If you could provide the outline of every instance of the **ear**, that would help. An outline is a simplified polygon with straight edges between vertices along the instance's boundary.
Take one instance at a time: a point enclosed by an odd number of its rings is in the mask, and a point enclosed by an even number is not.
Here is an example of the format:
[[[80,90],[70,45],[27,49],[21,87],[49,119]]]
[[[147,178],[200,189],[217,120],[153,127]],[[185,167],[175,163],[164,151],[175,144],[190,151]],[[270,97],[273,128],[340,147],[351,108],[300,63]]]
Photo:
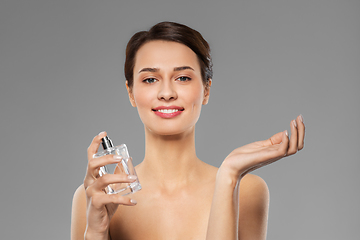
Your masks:
[[[126,81],[126,87],[128,94],[130,102],[133,107],[136,107],[136,102],[135,102],[133,94],[132,89],[130,86],[129,88],[128,81]]]
[[[210,94],[210,90],[212,83],[212,79],[208,79],[208,83],[207,81],[204,91],[204,96],[203,103],[201,104],[206,105],[208,103]]]

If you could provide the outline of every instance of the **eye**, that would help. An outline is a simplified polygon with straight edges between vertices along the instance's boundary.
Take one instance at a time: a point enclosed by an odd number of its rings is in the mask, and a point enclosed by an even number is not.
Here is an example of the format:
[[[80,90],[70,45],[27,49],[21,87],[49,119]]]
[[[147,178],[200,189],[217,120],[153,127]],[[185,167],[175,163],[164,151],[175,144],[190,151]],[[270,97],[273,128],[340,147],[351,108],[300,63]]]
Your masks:
[[[190,81],[191,79],[191,78],[184,76],[182,76],[176,79],[182,82]]]
[[[148,79],[144,79],[143,82],[148,83],[153,83],[157,81],[155,78],[146,78]]]

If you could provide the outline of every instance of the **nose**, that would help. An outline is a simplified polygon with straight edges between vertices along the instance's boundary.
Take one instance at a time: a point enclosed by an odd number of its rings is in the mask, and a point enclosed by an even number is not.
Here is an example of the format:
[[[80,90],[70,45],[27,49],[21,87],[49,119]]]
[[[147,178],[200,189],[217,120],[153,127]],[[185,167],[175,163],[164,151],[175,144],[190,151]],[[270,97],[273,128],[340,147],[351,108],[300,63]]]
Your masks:
[[[178,98],[177,93],[175,87],[171,81],[162,81],[160,85],[160,88],[158,94],[158,99],[161,100],[169,101],[170,100],[174,100]]]

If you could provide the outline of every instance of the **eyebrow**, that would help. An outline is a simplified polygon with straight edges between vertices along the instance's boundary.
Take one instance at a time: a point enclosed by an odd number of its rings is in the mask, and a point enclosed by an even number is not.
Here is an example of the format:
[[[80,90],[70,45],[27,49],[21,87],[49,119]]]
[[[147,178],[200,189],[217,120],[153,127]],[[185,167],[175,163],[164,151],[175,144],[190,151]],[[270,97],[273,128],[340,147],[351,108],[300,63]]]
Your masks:
[[[176,67],[175,66],[174,71],[178,71],[187,70],[187,69],[195,71],[192,67],[188,66],[183,66],[179,67]]]
[[[158,72],[159,70],[159,68],[144,68],[140,70],[139,73],[144,72]]]
[[[158,68],[144,68],[140,70],[139,73],[144,72],[158,72],[161,70]],[[174,71],[178,71],[187,70],[187,69],[195,71],[192,67],[188,66],[183,66],[179,67],[176,67],[172,70]]]

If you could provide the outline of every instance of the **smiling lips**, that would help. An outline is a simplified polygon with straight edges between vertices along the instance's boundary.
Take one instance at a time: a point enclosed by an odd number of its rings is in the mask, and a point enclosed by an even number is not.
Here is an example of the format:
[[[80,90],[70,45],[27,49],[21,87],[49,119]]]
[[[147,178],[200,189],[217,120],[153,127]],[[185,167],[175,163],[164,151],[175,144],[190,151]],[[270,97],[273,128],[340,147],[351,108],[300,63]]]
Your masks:
[[[162,106],[152,109],[157,116],[164,118],[171,118],[175,117],[179,115],[183,112],[184,108],[176,106]]]

